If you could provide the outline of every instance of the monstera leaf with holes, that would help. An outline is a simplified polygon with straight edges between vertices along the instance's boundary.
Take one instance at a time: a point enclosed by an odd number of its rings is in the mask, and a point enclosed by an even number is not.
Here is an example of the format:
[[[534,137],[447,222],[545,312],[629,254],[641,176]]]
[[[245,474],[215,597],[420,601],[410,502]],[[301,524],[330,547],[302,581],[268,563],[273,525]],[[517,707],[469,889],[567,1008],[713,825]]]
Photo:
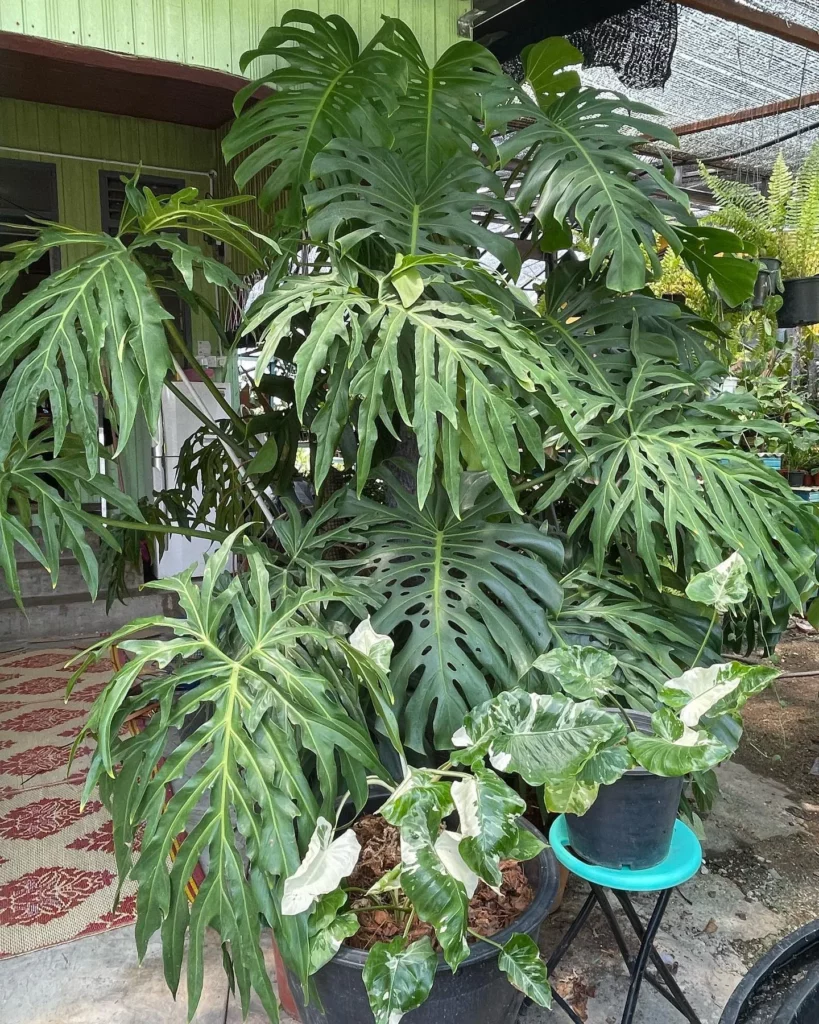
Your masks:
[[[46,569],[55,589],[59,581],[61,551],[68,549],[74,554],[92,598],[96,599],[99,582],[99,571],[96,555],[89,541],[88,532],[96,535],[102,543],[118,549],[119,543],[98,517],[86,511],[82,504],[90,488],[134,521],[143,521],[142,513],[134,500],[120,491],[109,477],[98,472],[89,475],[82,442],[72,434],[65,437],[59,457],[49,457],[55,448],[53,431],[40,425],[26,444],[16,439],[0,465],[0,566],[3,570],[6,586],[19,606],[23,607],[15,544],[22,548]]]
[[[234,534],[209,560],[200,587],[192,582],[190,571],[150,585],[177,595],[182,617],[136,620],[105,642],[119,642],[132,658],[113,676],[94,706],[86,728],[97,740],[84,796],[87,800],[98,782],[113,815],[117,859],[122,876],[139,881],[137,943],[141,957],[153,932],[162,930],[166,977],[174,992],[178,985],[188,936],[187,979],[189,1014],[193,1017],[203,986],[203,945],[208,927],[218,931],[245,1010],[253,988],[273,1021],[277,1019],[276,1001],[260,947],[261,921],[273,924],[286,961],[306,979],[310,964],[306,915],[280,917],[283,880],[295,872],[320,815],[333,816],[339,788],[366,795],[366,776],[386,777],[366,729],[344,708],[354,692],[363,705],[372,686],[387,711],[390,697],[385,675],[365,654],[342,644],[316,613],[326,600],[345,601],[345,591],[295,591],[271,602],[268,570],[259,552],[248,546],[249,575],[232,579],[224,574],[238,537]],[[316,652],[349,651],[347,690],[341,698],[333,675],[325,673]],[[120,727],[129,716],[153,703],[159,709],[139,735],[123,738]],[[193,867],[206,850],[209,870],[191,906],[185,890]],[[163,758],[171,729],[179,729],[194,712],[202,721]],[[169,629],[172,639],[140,640],[128,638],[143,627]],[[152,663],[164,671],[131,692],[144,667]],[[132,867],[131,848],[139,823],[145,822],[140,852]],[[240,637],[227,653],[220,639],[229,625]],[[167,860],[180,832],[188,832],[170,869]],[[106,645],[97,645],[91,655],[102,656]],[[176,792],[166,804],[168,786]]]
[[[482,494],[456,517],[440,488],[421,512],[413,496],[404,491],[386,473],[395,507],[382,507],[366,499],[349,502],[345,511],[355,516],[368,544],[364,570],[369,586],[385,600],[372,617],[375,628],[397,640],[390,675],[405,744],[420,752],[426,750],[429,734],[437,748],[447,749],[466,712],[497,692],[514,685],[538,654],[548,649],[552,636],[551,618],[560,609],[561,591],[555,577],[563,560],[561,543],[529,523],[509,521],[503,500],[496,492]]]

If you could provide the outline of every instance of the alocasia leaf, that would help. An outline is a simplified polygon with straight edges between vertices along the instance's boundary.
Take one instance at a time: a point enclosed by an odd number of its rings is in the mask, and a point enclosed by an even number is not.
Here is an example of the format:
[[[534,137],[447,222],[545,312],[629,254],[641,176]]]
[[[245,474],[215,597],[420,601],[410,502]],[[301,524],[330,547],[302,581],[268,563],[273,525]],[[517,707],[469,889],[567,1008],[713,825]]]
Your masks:
[[[703,668],[694,668],[667,682],[660,692],[660,699],[670,707],[679,710],[679,717],[684,726],[691,728],[698,726],[704,717],[715,716],[739,710],[749,698],[765,689],[779,674],[777,669],[732,662]]]
[[[686,588],[686,595],[690,600],[713,607],[718,613],[723,614],[746,599],[749,592],[749,586],[747,580],[748,566],[740,552],[735,552],[727,559],[712,569],[695,575]]]
[[[348,898],[340,889],[320,897],[308,921],[309,941],[310,973],[313,974],[333,958],[345,939],[355,935],[359,928],[358,916],[351,912],[339,913]]]
[[[451,792],[460,821],[460,830],[463,838],[460,844],[460,854],[468,866],[489,885],[497,887],[503,882],[498,861],[510,857],[519,837],[518,819],[526,810],[525,801],[493,772],[476,763],[470,777],[453,783]]]
[[[285,916],[294,916],[309,910],[318,898],[334,891],[343,879],[353,871],[360,854],[360,844],[354,831],[348,829],[337,838],[333,838],[333,824],[319,816],[306,854],[297,871],[285,880],[281,910]]]
[[[436,777],[427,771],[413,769],[381,810],[382,817],[400,830],[402,861],[401,886],[412,904],[419,918],[433,926],[447,962],[453,970],[470,955],[466,938],[468,914],[468,899],[464,884],[450,873],[435,847],[443,818],[453,810],[449,784],[436,781]]]
[[[505,692],[473,711],[466,717],[462,733],[453,738],[456,745],[470,746],[461,757],[474,763],[474,757],[488,753],[492,764],[497,770],[515,772],[531,785],[570,781],[597,751],[618,744],[628,730],[620,717],[599,707],[592,701],[576,702],[561,695],[543,695],[516,690]]]
[[[652,715],[654,734],[650,736],[635,732],[629,734],[627,742],[629,751],[638,763],[653,774],[665,777],[680,777],[690,773],[708,770],[731,756],[733,751],[704,729],[693,729],[684,725],[670,709],[664,708]]]
[[[612,678],[618,666],[617,659],[611,654],[590,646],[572,646],[552,650],[541,656],[535,661],[533,667],[555,677],[564,692],[578,700],[606,697],[613,692],[620,692],[620,688],[613,684]]]
[[[399,935],[389,943],[380,942],[375,944],[369,954],[363,972],[363,979],[376,1024],[397,1024],[407,1012],[420,1006],[428,997],[433,985],[438,959],[428,935],[408,946],[406,940]]]
[[[539,1006],[549,1008],[552,1000],[551,989],[548,981],[547,968],[541,956],[537,945],[531,937],[518,932],[505,943],[498,959],[498,966],[507,976],[511,984]]]

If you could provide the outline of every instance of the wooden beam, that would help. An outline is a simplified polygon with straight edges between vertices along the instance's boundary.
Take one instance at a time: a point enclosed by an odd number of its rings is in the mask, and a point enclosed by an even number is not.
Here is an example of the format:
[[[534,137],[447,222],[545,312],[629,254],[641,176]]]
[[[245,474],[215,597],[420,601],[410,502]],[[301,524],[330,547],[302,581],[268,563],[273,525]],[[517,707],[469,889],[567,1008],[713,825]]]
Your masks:
[[[741,124],[785,113],[801,110],[819,105],[819,92],[813,92],[789,99],[776,101],[763,105],[744,109],[698,121],[684,124],[671,129],[680,137],[705,131],[712,129]]]
[[[695,9],[779,38],[791,43],[819,52],[819,31],[746,5],[733,0],[676,0],[680,5]]]

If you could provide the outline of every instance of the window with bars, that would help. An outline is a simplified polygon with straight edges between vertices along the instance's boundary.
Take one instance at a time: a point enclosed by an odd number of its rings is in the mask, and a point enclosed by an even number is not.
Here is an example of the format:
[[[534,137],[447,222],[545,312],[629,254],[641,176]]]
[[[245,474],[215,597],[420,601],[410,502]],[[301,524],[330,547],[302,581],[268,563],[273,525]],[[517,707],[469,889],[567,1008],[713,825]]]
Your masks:
[[[30,236],[34,229],[32,219],[59,220],[56,166],[50,163],[2,158],[0,162],[0,261],[13,259],[13,252],[3,252],[2,247]],[[43,280],[60,267],[60,252],[55,248],[44,255],[19,276],[0,306],[0,310],[10,309]]]

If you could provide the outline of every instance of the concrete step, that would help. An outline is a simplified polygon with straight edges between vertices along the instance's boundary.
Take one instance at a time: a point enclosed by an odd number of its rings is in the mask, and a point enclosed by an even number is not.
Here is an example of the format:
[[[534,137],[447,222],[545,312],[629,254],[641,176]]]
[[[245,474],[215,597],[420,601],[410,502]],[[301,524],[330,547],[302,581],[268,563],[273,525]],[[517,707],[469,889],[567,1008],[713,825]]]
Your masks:
[[[84,579],[78,562],[73,559],[61,560],[56,588],[51,575],[40,563],[18,566],[18,576],[24,603],[34,603],[43,598],[49,598],[56,595],[66,599],[72,596],[88,597],[88,587]],[[135,594],[142,582],[141,576],[135,571],[129,571],[126,576],[128,589]],[[13,598],[4,581],[0,583],[0,607],[9,600],[13,603]]]
[[[86,591],[83,595],[63,596],[55,592],[27,605],[25,614],[19,610],[11,599],[4,598],[0,603],[0,642],[34,640],[58,640],[92,636],[109,633],[139,617],[158,615],[173,615],[175,610],[173,595],[152,591],[146,591],[135,595],[124,604],[118,601],[113,604],[110,613],[106,613],[105,596],[101,595],[95,603],[91,601]]]

